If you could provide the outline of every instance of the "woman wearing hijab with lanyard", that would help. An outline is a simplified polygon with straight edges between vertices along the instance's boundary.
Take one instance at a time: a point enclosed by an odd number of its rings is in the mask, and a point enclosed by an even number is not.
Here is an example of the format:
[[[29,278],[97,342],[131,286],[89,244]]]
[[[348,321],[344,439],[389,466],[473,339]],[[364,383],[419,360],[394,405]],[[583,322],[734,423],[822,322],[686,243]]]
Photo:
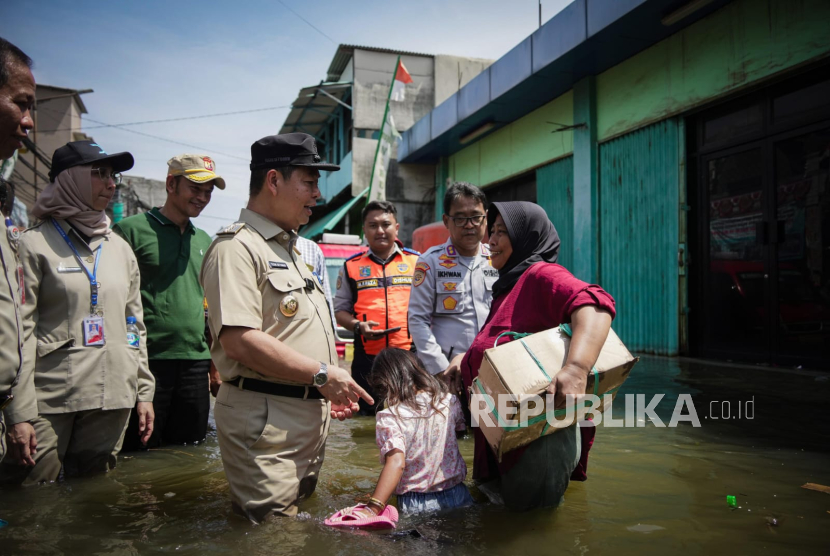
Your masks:
[[[497,337],[505,331],[535,333],[569,322],[573,333],[567,361],[547,390],[553,395],[556,407],[564,407],[566,394],[584,394],[588,375],[606,339],[615,310],[613,298],[599,287],[579,280],[563,267],[556,264],[560,242],[557,232],[542,208],[531,202],[496,202],[491,204],[487,215],[492,266],[499,271],[499,278],[494,284],[492,306],[485,324],[460,362],[460,376],[466,389],[470,387],[479,370],[485,350],[492,347]],[[474,477],[491,500],[501,498],[509,509],[520,510],[555,506],[559,504],[571,478],[585,480],[588,450],[593,440],[594,428],[573,426],[552,434],[544,436],[525,447],[509,452],[498,463],[479,428],[475,428]]]
[[[40,195],[32,212],[41,222],[24,233],[20,239],[19,252],[24,274],[24,363],[19,387],[35,395],[21,395],[19,400],[33,400],[18,407],[12,401],[13,422],[32,421],[37,447],[29,461],[4,461],[2,468],[3,481],[30,484],[58,480],[62,467],[65,476],[105,472],[114,468],[133,405],[137,407],[142,423],[140,434],[145,444],[152,431],[154,381],[148,367],[137,261],[128,243],[110,231],[110,220],[105,210],[114,193],[121,172],[134,166],[131,153],[109,154],[92,141],[70,142],[54,152],[49,184]],[[128,338],[127,320],[134,320],[139,333]]]

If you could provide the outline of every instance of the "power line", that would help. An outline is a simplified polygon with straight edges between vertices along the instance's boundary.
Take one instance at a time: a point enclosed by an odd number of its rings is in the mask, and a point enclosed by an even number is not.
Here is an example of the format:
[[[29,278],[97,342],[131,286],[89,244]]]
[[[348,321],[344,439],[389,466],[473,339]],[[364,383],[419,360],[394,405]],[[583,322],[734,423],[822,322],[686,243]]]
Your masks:
[[[93,129],[97,129],[111,127],[119,127],[172,122],[225,116],[252,113],[275,110],[289,108],[293,107],[290,104],[284,106],[270,107],[255,109],[239,111],[220,113],[174,118],[141,121],[116,124],[110,124],[88,127],[84,128],[84,131]],[[38,131],[44,133],[63,131],[71,131],[75,128],[57,128],[59,129],[39,130]]]
[[[207,215],[199,215],[199,216],[195,218],[205,218],[218,220],[229,221],[234,221],[236,217],[223,217]]]
[[[281,5],[290,11],[308,25],[330,41],[337,46],[338,43],[333,39],[325,33],[311,23],[294,10],[288,6],[281,0],[277,0]]]
[[[110,124],[87,117],[85,120],[99,124],[104,127],[112,127],[119,130],[167,142],[184,146],[195,149],[199,151],[209,152],[248,162],[249,159],[211,149],[207,149],[202,147],[186,143],[165,138],[165,137],[158,136],[121,127],[113,126]],[[63,114],[63,112],[46,108],[41,108],[39,109],[44,110],[59,114]]]

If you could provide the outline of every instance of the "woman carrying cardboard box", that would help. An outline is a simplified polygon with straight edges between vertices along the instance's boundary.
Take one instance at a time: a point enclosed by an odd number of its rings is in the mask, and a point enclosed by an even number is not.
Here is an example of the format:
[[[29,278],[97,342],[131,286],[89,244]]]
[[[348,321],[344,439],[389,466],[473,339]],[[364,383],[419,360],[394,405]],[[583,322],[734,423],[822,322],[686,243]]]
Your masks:
[[[493,303],[485,324],[466,353],[455,358],[445,374],[453,392],[470,387],[480,368],[484,351],[492,347],[498,335],[506,331],[534,333],[553,328],[563,323],[570,323],[573,334],[567,361],[548,388],[557,408],[564,407],[567,395],[585,394],[588,374],[598,357],[615,315],[615,303],[612,297],[598,286],[583,282],[556,263],[560,242],[557,232],[542,208],[531,202],[495,202],[488,209],[489,244],[492,266],[500,272],[493,289]],[[556,433],[544,436],[525,447],[509,452],[498,462],[480,430],[475,428],[474,478],[491,500],[502,499],[508,508],[518,510],[555,506],[559,504],[572,476],[583,480],[588,450],[593,439],[594,427],[582,428],[574,425]]]

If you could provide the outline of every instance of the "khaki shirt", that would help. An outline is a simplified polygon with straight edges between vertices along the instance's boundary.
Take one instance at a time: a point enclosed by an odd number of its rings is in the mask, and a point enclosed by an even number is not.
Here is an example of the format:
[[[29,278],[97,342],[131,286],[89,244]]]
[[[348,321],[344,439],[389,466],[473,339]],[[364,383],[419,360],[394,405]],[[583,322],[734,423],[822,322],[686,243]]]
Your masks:
[[[18,261],[16,253],[9,241],[7,231],[4,227],[0,232],[0,261],[2,265],[3,274],[0,278],[0,396],[7,395],[20,371],[23,347],[23,328],[22,324],[19,291],[20,277],[18,271]],[[13,394],[17,397],[21,396],[20,389],[15,387]],[[7,417],[9,413],[8,407],[6,411]]]
[[[212,338],[211,356],[223,381],[241,377],[291,384],[271,377],[262,375],[227,356],[218,339],[223,327],[244,327],[263,331],[300,353],[327,364],[336,364],[337,360],[333,327],[322,286],[304,262],[295,247],[298,235],[292,231],[285,231],[265,217],[243,208],[238,222],[219,233],[205,255],[200,278],[209,308],[208,322]]]
[[[57,221],[75,246],[88,270],[93,271],[94,251],[103,244],[97,274],[99,286],[98,310],[103,313],[106,344],[102,346],[84,346],[83,319],[90,314],[90,283],[70,248],[49,219],[24,232],[20,241],[19,254],[24,271],[25,291],[24,318],[24,363],[19,388],[29,394],[36,392],[36,406],[31,401],[35,396],[17,396],[10,406],[14,422],[31,419],[38,414],[51,414],[97,409],[121,409],[133,407],[137,401],[153,401],[155,381],[148,367],[138,264],[128,244],[115,234],[93,237],[89,245],[64,221]],[[126,316],[134,316],[140,333],[140,350],[128,346],[126,335]]]

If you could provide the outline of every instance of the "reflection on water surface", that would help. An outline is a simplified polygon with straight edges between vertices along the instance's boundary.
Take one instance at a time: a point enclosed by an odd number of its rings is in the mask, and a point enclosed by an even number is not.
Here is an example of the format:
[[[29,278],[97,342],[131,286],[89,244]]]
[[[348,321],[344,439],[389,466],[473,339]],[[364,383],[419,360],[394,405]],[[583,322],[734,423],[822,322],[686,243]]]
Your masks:
[[[244,554],[248,555],[355,554],[588,554],[620,556],[630,554],[830,554],[830,495],[799,488],[808,482],[830,485],[830,379],[813,373],[710,365],[673,359],[643,358],[620,393],[666,394],[656,412],[667,423],[679,393],[691,393],[703,427],[656,428],[649,422],[644,428],[600,428],[591,455],[588,482],[571,484],[560,509],[513,514],[487,504],[430,517],[402,518],[397,534],[331,530],[322,525],[322,519],[373,487],[380,469],[374,438],[374,420],[362,418],[332,425],[322,479],[315,496],[302,505],[302,517],[254,526],[232,515],[215,434],[203,446],[167,448],[121,459],[118,469],[107,476],[38,487],[0,491],[0,517],[10,523],[0,531],[0,554]],[[734,407],[755,397],[754,419],[711,419],[721,417],[724,400]],[[459,442],[468,465],[472,460],[472,439]],[[736,495],[739,508],[729,509],[725,496]],[[623,407],[615,407],[615,417],[623,418]],[[405,533],[416,528],[421,538]]]

